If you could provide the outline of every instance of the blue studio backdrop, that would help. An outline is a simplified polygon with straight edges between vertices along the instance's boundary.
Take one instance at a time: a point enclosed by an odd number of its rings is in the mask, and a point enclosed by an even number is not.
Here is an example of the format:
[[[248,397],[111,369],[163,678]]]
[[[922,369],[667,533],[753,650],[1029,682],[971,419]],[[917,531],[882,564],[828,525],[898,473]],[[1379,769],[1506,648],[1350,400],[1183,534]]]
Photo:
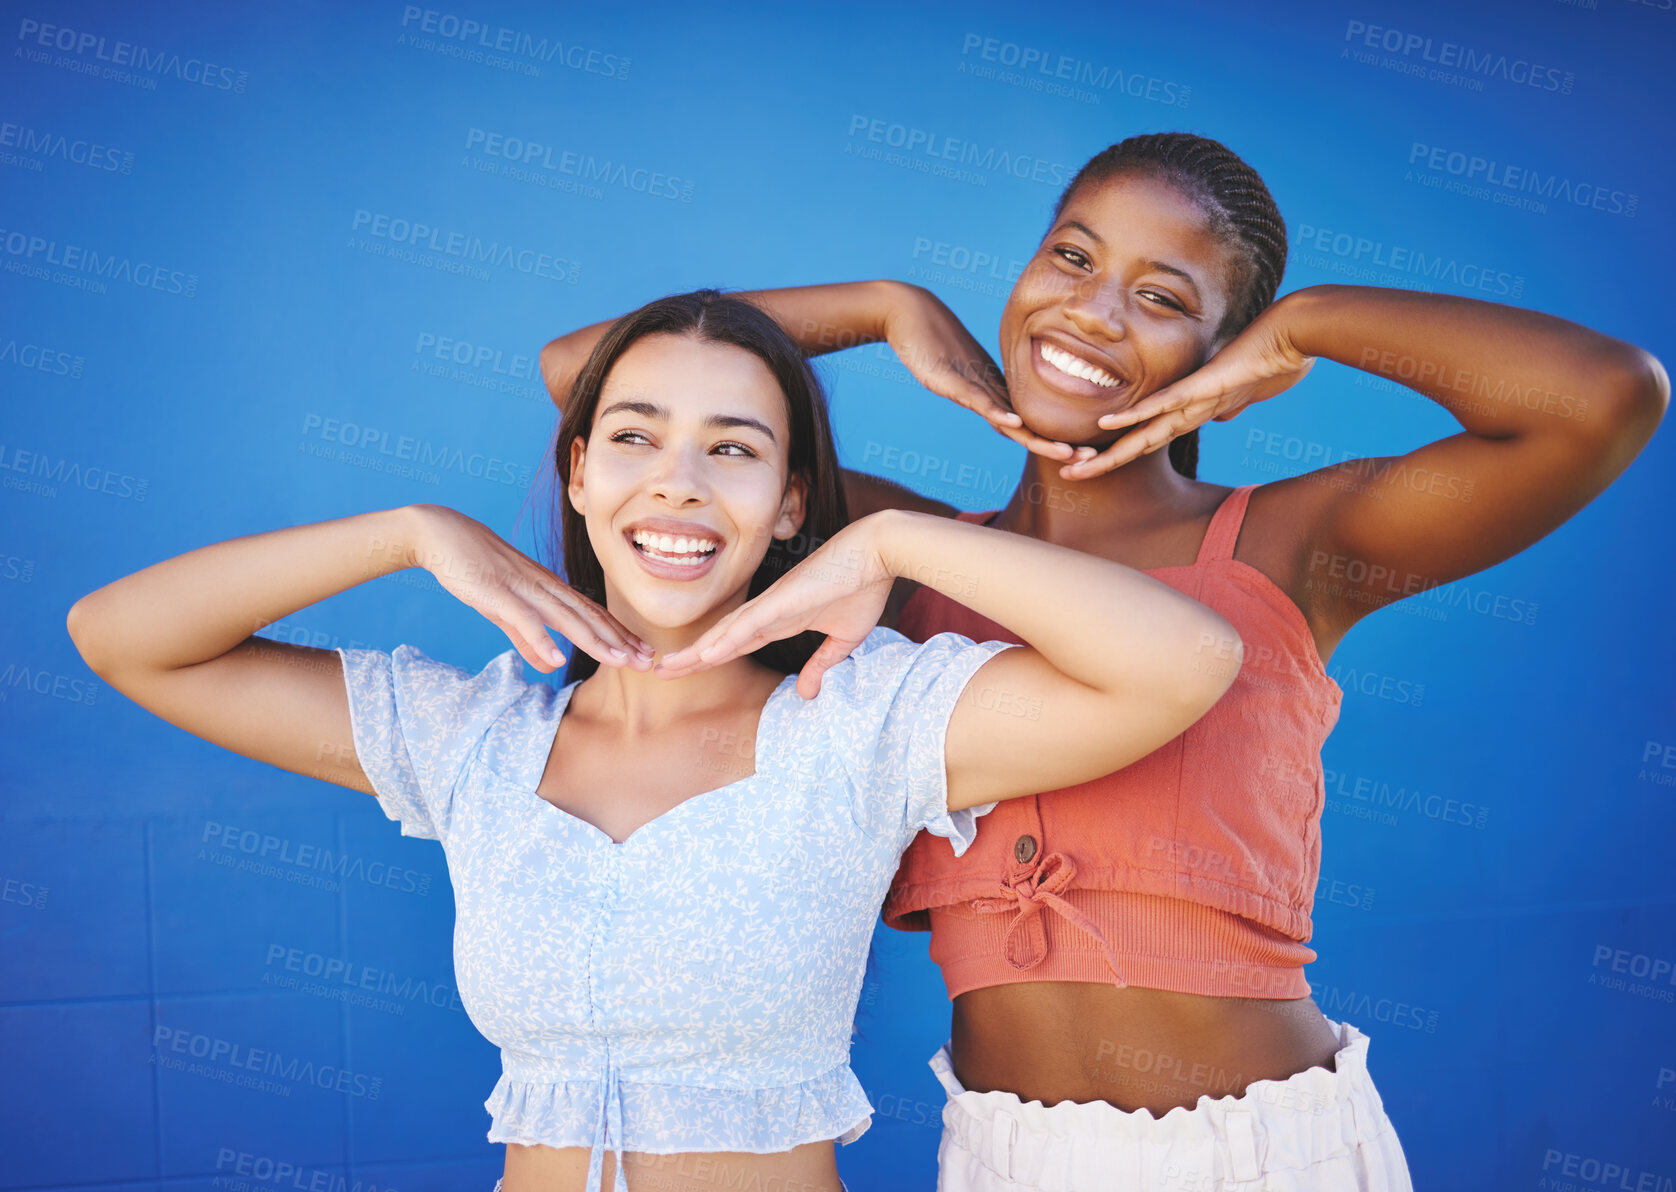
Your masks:
[[[453,989],[451,888],[438,844],[403,838],[371,798],[233,755],[142,710],[88,672],[63,627],[71,602],[117,577],[212,541],[419,501],[455,506],[533,551],[525,505],[556,417],[534,365],[545,340],[668,292],[893,277],[928,286],[994,351],[1003,302],[1068,176],[1098,149],[1139,131],[1186,130],[1223,140],[1262,172],[1288,220],[1291,258],[1281,291],[1335,281],[1435,290],[1531,307],[1578,321],[1672,359],[1673,0],[1070,4],[602,5],[511,3],[64,4],[7,4],[0,83],[0,719],[6,739],[0,859],[0,1189],[488,1189],[500,1170],[482,1105],[500,1070]],[[1676,1187],[1676,699],[1672,692],[1672,433],[1667,426],[1615,485],[1550,537],[1496,568],[1382,610],[1352,631],[1328,664],[1346,698],[1331,740],[1311,983],[1323,1010],[1372,1035],[1371,1065],[1422,1189],[1659,1189]],[[879,928],[852,1061],[877,1114],[838,1164],[854,1189],[931,1189],[943,1097],[925,1061],[948,1033],[948,1004],[924,937]],[[844,461],[974,510],[1005,502],[1023,450],[917,385],[883,346],[822,358]],[[1395,455],[1459,429],[1446,411],[1402,386],[1326,361],[1295,389],[1203,431],[1201,477],[1224,484],[1262,482],[1361,455]],[[368,583],[261,630],[266,637],[330,648],[415,646],[475,673],[507,640],[415,570]]]

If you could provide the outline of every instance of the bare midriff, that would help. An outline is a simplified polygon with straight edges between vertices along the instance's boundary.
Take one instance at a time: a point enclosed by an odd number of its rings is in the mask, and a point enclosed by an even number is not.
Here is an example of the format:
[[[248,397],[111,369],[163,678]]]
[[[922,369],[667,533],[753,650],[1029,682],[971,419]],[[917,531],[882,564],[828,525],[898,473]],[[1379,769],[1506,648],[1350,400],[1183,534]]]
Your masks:
[[[1032,982],[991,986],[963,993],[954,1000],[950,1049],[956,1078],[970,1091],[1005,1091],[1050,1107],[1062,1101],[1104,1101],[1124,1110],[1148,1109],[1156,1116],[1178,1106],[1193,1108],[1201,1097],[1239,1096],[1255,1080],[1283,1080],[1315,1066],[1332,1070],[1339,1041],[1312,998],[1285,1000],[1209,996],[1077,982]]]
[[[630,1192],[714,1192],[718,1188],[772,1187],[778,1192],[842,1192],[832,1141],[816,1141],[780,1153],[698,1152],[660,1154],[624,1151],[623,1170]],[[581,1147],[559,1148],[508,1144],[501,1192],[585,1192],[591,1151]],[[615,1155],[605,1153],[601,1187],[611,1190],[615,1176]]]

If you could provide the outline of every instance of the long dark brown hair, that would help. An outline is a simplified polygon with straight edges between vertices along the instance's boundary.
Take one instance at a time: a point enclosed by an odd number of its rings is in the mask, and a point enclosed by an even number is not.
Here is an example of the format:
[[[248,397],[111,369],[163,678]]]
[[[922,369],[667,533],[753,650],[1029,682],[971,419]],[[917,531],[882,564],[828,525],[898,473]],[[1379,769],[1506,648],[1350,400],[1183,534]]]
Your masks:
[[[805,515],[800,532],[788,540],[773,539],[751,580],[747,596],[755,597],[849,522],[840,466],[831,431],[823,388],[800,349],[769,314],[746,300],[727,296],[714,288],[658,298],[618,319],[599,340],[572,385],[552,447],[550,478],[554,491],[536,509],[559,510],[561,529],[537,534],[538,544],[546,546],[543,564],[563,576],[571,587],[603,606],[606,602],[603,570],[587,534],[585,521],[565,497],[571,476],[571,443],[590,434],[604,385],[614,365],[631,345],[650,334],[676,334],[744,349],[762,360],[775,378],[785,399],[790,429],[789,476],[801,477],[806,486]],[[807,632],[762,646],[750,656],[785,675],[800,670],[825,638],[820,632]],[[597,671],[597,660],[573,647],[565,678],[567,683],[586,679]]]
[[[1170,132],[1132,136],[1105,149],[1085,163],[1058,198],[1048,227],[1053,228],[1076,189],[1126,175],[1146,176],[1174,186],[1197,203],[1209,218],[1212,231],[1235,251],[1236,273],[1227,313],[1216,337],[1236,335],[1274,301],[1287,261],[1287,231],[1277,205],[1258,173],[1233,151],[1218,141],[1188,133]],[[1196,478],[1199,427],[1172,440],[1167,449],[1173,468],[1189,478]]]

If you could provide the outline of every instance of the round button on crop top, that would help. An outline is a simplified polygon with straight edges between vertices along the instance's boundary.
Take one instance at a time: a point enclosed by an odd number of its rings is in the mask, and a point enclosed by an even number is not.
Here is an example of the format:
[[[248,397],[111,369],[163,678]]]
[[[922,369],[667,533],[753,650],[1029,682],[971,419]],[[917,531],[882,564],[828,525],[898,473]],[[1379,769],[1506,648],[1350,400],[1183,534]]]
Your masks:
[[[813,1140],[854,1141],[870,1124],[871,1107],[847,1060],[870,935],[902,851],[922,828],[964,851],[990,804],[949,813],[943,743],[956,699],[980,665],[1010,645],[941,633],[921,645],[880,627],[823,677],[820,695],[805,702],[788,674],[763,706],[754,749],[755,773],[685,800],[619,842],[535,793],[574,687],[526,681],[520,656],[509,648],[473,676],[404,644],[393,652],[340,648],[357,755],[384,811],[407,834],[441,841],[456,899],[455,968],[462,1003],[478,1031],[502,1049],[502,1075],[485,1104],[492,1116],[489,1141],[591,1149],[588,1192],[598,1192],[605,1148],[618,1153],[617,1187],[626,1187],[621,1152],[784,1151]],[[694,766],[745,769],[748,762],[695,749]]]
[[[1338,718],[1343,691],[1326,673],[1301,610],[1267,575],[1232,557],[1253,484],[1231,491],[1216,511],[1192,565],[1149,569],[1146,573],[1216,610],[1236,628],[1244,644],[1244,663],[1229,690],[1203,717],[1174,739],[1119,772],[1077,786],[1009,800],[986,816],[971,848],[960,854],[922,833],[905,853],[883,911],[888,926],[932,932],[930,955],[942,971],[950,1000],[979,987],[1034,981],[1099,982],[1205,995],[1294,998],[1310,993],[1302,968],[1316,957],[1307,945],[1320,858],[1320,819],[1326,794],[1320,751]],[[917,641],[948,630],[979,640],[1018,640],[1004,628],[923,587],[903,606],[897,627]],[[1196,665],[1223,666],[1230,652],[1209,642]],[[993,512],[959,514],[961,520],[988,523]]]

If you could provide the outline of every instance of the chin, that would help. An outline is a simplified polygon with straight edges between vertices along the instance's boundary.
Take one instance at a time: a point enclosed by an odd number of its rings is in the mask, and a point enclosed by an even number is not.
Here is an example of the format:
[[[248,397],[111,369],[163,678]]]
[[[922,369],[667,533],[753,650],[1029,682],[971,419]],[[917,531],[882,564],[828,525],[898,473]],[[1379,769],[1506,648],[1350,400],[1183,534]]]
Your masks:
[[[1115,441],[1121,431],[1099,428],[1097,420],[1106,410],[1071,406],[1065,403],[1022,400],[1014,402],[1014,408],[1023,422],[1025,429],[1046,439],[1069,443],[1073,446],[1087,445],[1102,449]]]

